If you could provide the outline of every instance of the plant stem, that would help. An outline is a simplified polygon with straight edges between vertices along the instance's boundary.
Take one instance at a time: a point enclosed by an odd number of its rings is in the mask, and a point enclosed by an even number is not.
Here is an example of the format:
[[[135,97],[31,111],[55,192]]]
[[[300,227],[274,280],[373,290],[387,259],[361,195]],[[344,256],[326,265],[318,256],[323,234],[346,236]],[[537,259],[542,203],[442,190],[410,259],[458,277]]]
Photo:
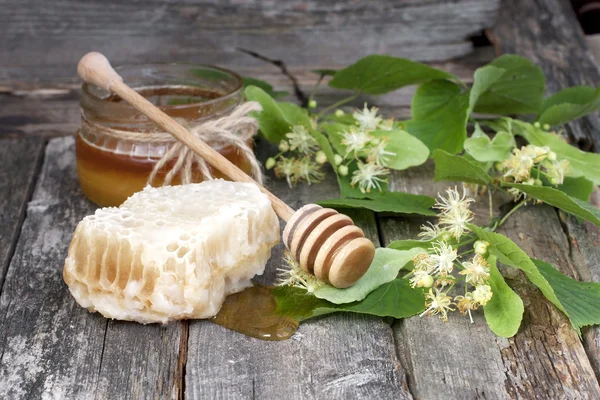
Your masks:
[[[493,206],[492,189],[490,185],[487,185],[488,196],[489,200],[489,210],[490,220],[490,224],[492,223],[494,219],[493,210]]]
[[[324,75],[320,75],[319,79],[318,80],[312,90],[309,96],[309,103],[313,100],[316,93],[324,77]]]
[[[340,107],[340,106],[356,99],[360,94],[361,93],[357,92],[353,94],[353,95],[343,99],[327,107],[317,114],[317,119],[319,119],[323,117],[328,112],[336,108]]]
[[[471,250],[468,250],[458,255],[458,257],[461,257],[467,254],[474,252],[474,249],[469,249]]]
[[[520,208],[526,204],[526,202],[524,201],[522,201],[519,203],[508,212],[498,223],[495,228],[496,229],[504,224],[508,218]]]

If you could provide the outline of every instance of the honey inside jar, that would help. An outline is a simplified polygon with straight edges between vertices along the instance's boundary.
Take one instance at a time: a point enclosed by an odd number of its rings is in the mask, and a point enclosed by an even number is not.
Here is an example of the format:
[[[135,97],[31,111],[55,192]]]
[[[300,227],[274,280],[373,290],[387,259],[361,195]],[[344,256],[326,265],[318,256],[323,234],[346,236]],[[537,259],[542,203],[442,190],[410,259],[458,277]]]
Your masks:
[[[156,143],[117,138],[105,134],[105,129],[143,133],[163,132],[152,121],[118,97],[91,85],[84,84],[81,105],[83,122],[76,138],[76,156],[77,170],[82,191],[90,200],[100,206],[117,206],[134,193],[143,189],[155,165],[176,141],[167,137],[167,141]],[[242,100],[242,79],[234,73],[214,67],[170,64],[126,67],[116,69],[128,84],[168,115],[191,126],[228,115]],[[214,148],[245,172],[250,173],[250,164],[239,150],[232,146],[222,146]],[[175,162],[174,158],[160,170],[152,184],[159,187]],[[195,163],[192,167],[192,182],[201,182],[203,178]],[[225,178],[220,172],[209,167],[213,176]],[[170,184],[175,185],[181,182],[179,175],[175,175]]]

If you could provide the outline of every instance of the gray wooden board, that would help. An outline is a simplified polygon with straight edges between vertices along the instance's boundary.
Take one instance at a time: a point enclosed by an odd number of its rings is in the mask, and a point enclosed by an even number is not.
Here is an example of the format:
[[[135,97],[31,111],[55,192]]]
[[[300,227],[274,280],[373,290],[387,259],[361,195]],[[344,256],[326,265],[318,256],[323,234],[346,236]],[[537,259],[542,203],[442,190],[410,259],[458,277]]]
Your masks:
[[[543,68],[546,75],[547,87],[552,92],[571,86],[580,85],[597,86],[600,80],[600,72],[577,21],[576,16],[568,0],[539,0],[524,2],[516,0],[504,0],[498,18],[498,22],[491,32],[491,36],[498,51],[516,53],[530,58]],[[566,249],[570,255],[573,268],[571,276],[585,280],[600,282],[600,228],[589,223],[581,224],[571,217],[563,217],[562,222],[569,245]],[[596,113],[567,125],[566,130],[573,144],[587,150],[600,151],[600,115]],[[596,373],[600,378],[600,327],[584,329],[584,344]],[[596,206],[600,205],[597,193],[593,196]]]
[[[171,1],[167,3],[156,1],[88,1],[64,0],[52,3],[51,7],[43,0],[30,1],[25,6],[21,0],[1,0],[0,5],[0,47],[1,61],[0,82],[12,81],[43,82],[75,81],[74,66],[81,56],[91,50],[105,52],[115,63],[182,62],[199,62],[232,66],[259,65],[258,61],[236,50],[240,48],[263,51],[271,58],[285,58],[293,65],[301,65],[306,68],[345,65],[368,53],[388,53],[424,61],[445,60],[469,53],[473,49],[468,37],[493,24],[499,0],[443,0],[329,1],[310,0],[301,2],[291,0],[271,1],[260,0],[228,2],[213,0]]]
[[[271,399],[279,398],[298,399],[331,399],[348,398],[357,399],[410,398],[403,369],[395,353],[392,329],[382,319],[352,314],[328,316],[303,323],[291,340],[279,342],[266,342],[236,333],[206,321],[191,321],[189,331],[188,354],[186,366],[186,397],[194,399],[214,398],[241,399],[248,398]],[[268,188],[294,208],[318,200],[337,196],[337,186],[330,173],[326,182],[316,185],[301,185],[291,190],[284,181],[271,179]],[[377,228],[373,213],[366,211],[347,212],[372,240],[378,243]],[[282,243],[274,249],[261,283],[274,283],[275,269],[281,265]],[[261,159],[265,159],[271,147],[263,142],[258,150]]]
[[[75,303],[62,279],[62,268],[73,230],[82,217],[94,211],[95,207],[84,198],[79,189],[74,166],[74,139],[70,137],[51,140],[47,146],[45,160],[33,197],[27,208],[27,214],[15,252],[10,264],[0,300],[0,398],[20,399],[43,398],[173,398],[180,389],[175,378],[177,372],[181,329],[178,324],[163,326],[108,321],[99,315],[90,313]]]
[[[414,317],[397,322],[393,327],[400,357],[408,372],[409,388],[415,398],[436,399],[442,393],[449,398],[491,398],[495,399],[514,398],[597,398],[600,394],[600,387],[582,343],[565,316],[558,311],[519,273],[510,270],[509,283],[524,299],[526,310],[522,326],[517,335],[510,339],[499,338],[489,330],[481,311],[474,312],[474,324],[470,324],[468,318],[455,313],[450,315],[449,322],[445,323],[434,317]],[[532,256],[551,262],[564,273],[572,274],[574,268],[570,259],[567,239],[554,209],[545,206],[529,207],[513,216],[501,230]],[[395,174],[391,189],[431,195],[435,195],[453,184],[448,182],[431,183],[432,173],[431,167],[425,167]],[[421,220],[379,217],[384,245],[395,239],[415,238]],[[487,195],[479,197],[474,207],[478,224],[486,224],[489,216]],[[502,196],[494,196],[494,212],[499,213]]]
[[[527,57],[542,68],[546,75],[546,83],[548,92],[552,93],[565,88],[578,85],[598,86],[600,79],[600,72],[586,41],[569,0],[503,0],[500,8],[496,25],[490,31],[490,37],[496,46],[498,53],[514,53]],[[573,142],[586,150],[600,151],[600,115],[596,114],[583,119],[576,124],[567,125],[567,131]]]
[[[21,140],[8,139],[0,141],[0,160],[2,164],[0,171],[0,215],[0,261],[0,292],[2,287],[7,269],[19,236],[25,212],[26,204],[31,195],[44,151],[45,141],[40,138],[33,137]]]

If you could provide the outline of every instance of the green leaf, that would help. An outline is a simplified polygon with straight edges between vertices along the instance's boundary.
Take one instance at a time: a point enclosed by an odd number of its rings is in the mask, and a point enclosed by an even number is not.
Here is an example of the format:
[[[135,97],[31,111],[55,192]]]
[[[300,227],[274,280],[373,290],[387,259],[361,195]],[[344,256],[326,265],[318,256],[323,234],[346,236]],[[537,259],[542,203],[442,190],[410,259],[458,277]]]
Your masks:
[[[504,55],[492,61],[491,66],[505,70],[501,77],[495,80],[478,98],[474,108],[475,112],[500,115],[537,113],[539,111],[543,96],[545,85],[545,78],[542,70],[527,59],[516,55]]]
[[[566,212],[589,221],[599,226],[600,226],[600,211],[592,205],[588,203],[573,197],[571,197],[559,190],[550,187],[519,184],[508,184],[508,183],[503,186],[513,187],[525,193],[529,196],[560,209]]]
[[[370,55],[359,60],[355,63],[343,69],[337,71],[332,80],[328,83],[330,87],[341,89],[347,89],[359,92],[373,95],[377,95],[393,91],[407,85],[419,84],[436,79],[453,79],[454,76],[445,72],[411,60],[384,55]]]
[[[432,241],[428,240],[416,240],[409,239],[405,240],[396,240],[389,243],[387,247],[392,249],[401,250],[406,250],[416,248],[421,248],[426,250],[430,248]]]
[[[464,144],[465,151],[476,160],[482,162],[487,162],[502,161],[508,158],[511,154],[512,149],[517,145],[512,134],[504,131],[499,131],[491,141],[487,135],[479,136],[475,136],[467,139]]]
[[[415,214],[429,216],[433,216],[438,215],[430,209],[435,203],[435,199],[428,196],[409,194],[411,193],[384,191],[386,192],[374,193],[367,195],[363,194],[357,198],[342,197],[342,198],[319,201],[318,204],[326,207],[349,208],[363,208],[378,212],[389,212],[403,214]]]
[[[490,65],[488,65],[476,70],[474,74],[474,82],[470,92],[468,114],[470,116],[480,96],[486,92],[495,83],[502,77],[506,70]]]
[[[268,140],[273,143],[278,143],[285,138],[285,134],[291,131],[291,127],[295,125],[303,125],[310,128],[310,120],[305,110],[292,103],[279,103],[272,99],[265,91],[258,87],[254,86],[250,86],[245,89],[245,95],[248,100],[260,102],[263,110],[255,115],[259,123],[259,128]]]
[[[261,88],[264,92],[273,98],[276,99],[276,98],[285,97],[289,95],[289,93],[285,91],[275,91],[271,85],[265,81],[250,77],[243,77],[244,87],[255,86]]]
[[[568,159],[570,171],[567,176],[578,177],[582,176],[598,185],[600,184],[600,154],[590,153],[584,152],[577,148],[568,144],[560,137],[554,134],[543,131],[526,122],[513,120],[516,133],[524,137],[533,145],[550,147],[557,155],[557,160]]]
[[[433,158],[435,162],[435,173],[434,180],[437,181],[443,180],[467,182],[476,184],[485,185],[492,181],[488,173],[478,164],[463,157],[450,154],[442,150],[436,150],[433,154]]]
[[[483,307],[485,317],[489,327],[496,335],[507,338],[514,336],[517,332],[520,326],[522,320],[524,309],[523,301],[506,283],[503,277],[496,266],[496,256],[491,256],[487,259],[490,266],[490,278],[489,282],[493,295],[489,302]]]
[[[600,110],[600,86],[595,89],[591,87],[583,86],[578,86],[565,89],[556,93],[544,100],[538,121],[542,124],[556,125],[560,125]]]
[[[469,224],[469,228],[481,239],[490,243],[489,252],[496,257],[501,263],[524,271],[529,280],[540,289],[547,299],[553,303],[559,310],[565,312],[564,308],[558,299],[552,287],[540,272],[527,254],[506,236],[485,230],[475,225]]]
[[[453,154],[460,152],[463,148],[463,143],[466,138],[466,130],[468,103],[468,93],[463,93],[458,85],[451,82],[438,80],[423,84],[417,90],[412,100],[412,120],[406,122],[406,130],[419,139],[432,150],[441,149]]]
[[[600,284],[598,283],[577,281],[563,274],[550,264],[540,260],[534,259],[533,261],[541,273],[547,280],[553,288],[556,295],[564,307],[573,327],[579,332],[581,327],[600,324]]]
[[[341,123],[322,123],[321,127],[327,134],[330,142],[332,146],[338,154],[344,156],[346,152],[346,146],[341,143],[343,139],[343,133],[348,132],[351,126]]]
[[[587,179],[583,177],[571,178],[573,177],[565,177],[563,184],[559,185],[557,189],[568,195],[568,196],[576,198],[583,201],[588,202],[589,199],[593,191],[595,186],[592,182]]]
[[[385,150],[396,154],[386,159],[386,166],[395,170],[403,170],[411,167],[420,165],[426,162],[429,156],[429,149],[421,141],[404,130],[396,129],[388,131],[380,131],[380,130],[368,132],[372,135],[378,138],[384,138],[388,140]]]
[[[380,286],[393,280],[397,277],[400,270],[416,255],[423,252],[423,249],[417,248],[403,251],[386,248],[377,248],[375,254],[375,256],[369,268],[363,277],[358,280],[353,286],[343,289],[339,289],[329,285],[323,285],[314,290],[313,294],[318,298],[324,299],[335,304],[343,304],[362,300],[371,292]]]
[[[362,301],[343,304],[336,304],[317,298],[301,289],[287,286],[273,289],[273,294],[276,300],[277,310],[280,314],[299,319],[300,321],[326,314],[337,312],[352,312],[373,315],[382,317],[405,318],[421,313],[424,309],[424,298],[422,289],[415,289],[410,287],[408,280],[398,278],[382,285],[367,295]]]

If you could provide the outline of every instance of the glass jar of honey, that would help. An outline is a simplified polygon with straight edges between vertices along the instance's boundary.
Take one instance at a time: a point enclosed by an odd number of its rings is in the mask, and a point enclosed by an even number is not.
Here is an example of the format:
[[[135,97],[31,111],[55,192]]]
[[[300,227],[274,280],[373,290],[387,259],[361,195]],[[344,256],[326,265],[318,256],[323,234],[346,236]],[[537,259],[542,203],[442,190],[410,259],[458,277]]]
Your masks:
[[[101,206],[117,206],[134,193],[144,188],[155,165],[176,142],[174,138],[158,142],[125,139],[105,134],[107,129],[151,134],[163,130],[145,116],[120,98],[92,85],[84,84],[81,102],[82,125],[76,136],[76,159],[79,181],[82,191],[91,201]],[[209,120],[224,117],[243,101],[243,82],[240,76],[228,70],[204,65],[157,64],[115,68],[126,83],[170,116],[190,126],[194,126]],[[250,164],[239,150],[233,146],[219,145],[214,148],[248,174],[250,171]],[[159,171],[151,185],[160,186],[175,161],[171,160]],[[191,181],[200,182],[204,176],[194,167]],[[218,171],[211,169],[213,177],[223,177]],[[170,184],[179,184],[180,180],[176,175]]]

